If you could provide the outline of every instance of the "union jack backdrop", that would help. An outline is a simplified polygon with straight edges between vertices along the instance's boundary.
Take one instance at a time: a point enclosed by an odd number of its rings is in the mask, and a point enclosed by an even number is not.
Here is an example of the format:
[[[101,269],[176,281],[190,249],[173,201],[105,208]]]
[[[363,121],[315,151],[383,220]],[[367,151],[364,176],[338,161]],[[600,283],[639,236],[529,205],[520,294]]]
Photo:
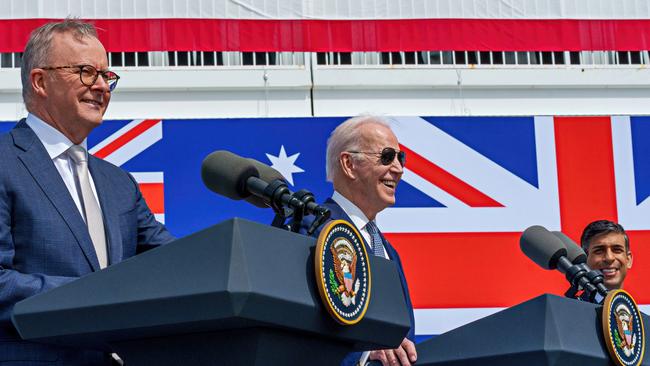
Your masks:
[[[397,193],[397,205],[383,211],[377,219],[380,227],[401,254],[416,310],[416,333],[420,336],[435,335],[546,292],[562,294],[567,286],[563,276],[540,269],[520,252],[518,242],[521,232],[530,225],[542,225],[551,230],[561,230],[577,241],[584,226],[592,220],[603,218],[619,221],[629,232],[635,264],[629,274],[625,286],[640,304],[650,304],[650,292],[643,284],[649,281],[650,199],[650,117],[635,116],[561,117],[397,117],[390,120],[407,156],[405,171]],[[88,140],[90,152],[131,172],[141,185],[145,198],[158,219],[164,222],[176,236],[183,236],[235,216],[266,223],[272,220],[273,212],[218,196],[203,187],[200,176],[201,161],[212,151],[223,149],[267,163],[282,173],[293,189],[309,188],[320,202],[331,194],[332,188],[325,180],[325,148],[328,135],[345,118],[257,118],[253,119],[210,119],[106,121],[92,133]],[[14,123],[0,123],[0,132],[10,129]]]

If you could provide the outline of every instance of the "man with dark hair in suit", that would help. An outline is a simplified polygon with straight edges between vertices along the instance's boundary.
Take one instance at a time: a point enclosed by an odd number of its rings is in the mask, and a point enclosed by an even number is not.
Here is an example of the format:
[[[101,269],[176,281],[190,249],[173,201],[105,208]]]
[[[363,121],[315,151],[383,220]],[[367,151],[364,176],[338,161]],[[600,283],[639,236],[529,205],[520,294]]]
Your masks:
[[[7,134],[0,136],[0,261],[0,365],[111,365],[112,357],[102,352],[53,346],[22,341],[11,323],[12,309],[18,301],[59,286],[123,260],[147,249],[170,242],[173,238],[162,224],[158,223],[147,206],[136,182],[130,174],[111,164],[89,155],[86,148],[86,138],[93,129],[100,125],[119,77],[108,69],[107,55],[92,25],[73,19],[67,19],[62,22],[45,24],[32,33],[24,51],[21,73],[24,101],[29,114]]]
[[[610,290],[622,288],[628,271],[632,266],[633,258],[628,237],[624,229],[620,224],[607,220],[598,220],[587,225],[582,234],[581,239],[581,245],[583,249],[587,254],[587,265],[592,269],[600,270],[603,274],[604,278],[604,285]]]
[[[335,129],[328,140],[326,161],[327,179],[334,185],[334,193],[324,204],[331,212],[331,220],[344,219],[355,225],[363,237],[370,253],[394,261],[399,272],[405,300],[409,308],[411,321],[411,328],[407,336],[396,349],[378,350],[350,354],[343,360],[342,365],[365,365],[367,360],[378,360],[384,365],[410,365],[416,361],[417,356],[414,344],[414,318],[408,288],[398,253],[394,249],[378,230],[375,222],[376,214],[395,203],[395,191],[402,174],[406,155],[400,149],[398,141],[387,122],[377,116],[359,116],[346,121]]]

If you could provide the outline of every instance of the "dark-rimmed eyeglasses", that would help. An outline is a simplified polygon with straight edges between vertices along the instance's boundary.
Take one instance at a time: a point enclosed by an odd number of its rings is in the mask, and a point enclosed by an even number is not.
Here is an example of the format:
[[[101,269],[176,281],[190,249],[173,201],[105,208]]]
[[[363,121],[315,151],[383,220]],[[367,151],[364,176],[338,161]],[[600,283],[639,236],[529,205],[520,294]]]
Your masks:
[[[385,166],[390,165],[394,160],[396,156],[401,166],[404,167],[405,163],[405,155],[406,155],[404,151],[398,151],[390,147],[386,147],[380,152],[375,152],[353,151],[346,151],[349,153],[359,153],[380,156],[380,160],[381,164]]]
[[[97,70],[94,66],[90,65],[65,65],[67,66],[45,67],[40,67],[41,69],[46,70],[71,69],[77,68],[79,71],[80,79],[83,85],[90,87],[94,85],[98,78],[100,74],[103,79],[108,85],[111,92],[116,88],[117,83],[120,78],[115,72],[108,70]]]

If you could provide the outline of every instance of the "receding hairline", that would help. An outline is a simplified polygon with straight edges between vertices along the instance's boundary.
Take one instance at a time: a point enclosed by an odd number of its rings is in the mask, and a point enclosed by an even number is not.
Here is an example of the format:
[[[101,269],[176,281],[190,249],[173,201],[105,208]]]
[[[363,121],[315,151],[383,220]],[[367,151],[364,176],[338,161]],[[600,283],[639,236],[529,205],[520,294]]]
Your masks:
[[[101,47],[104,51],[106,53],[105,47],[96,35],[88,34],[80,34],[74,30],[64,29],[63,30],[59,30],[52,33],[51,38],[49,45],[49,51],[51,51],[53,46],[57,39],[61,41],[66,37],[70,37],[74,41],[78,43],[86,45],[88,44],[95,43]]]
[[[107,52],[99,40],[96,27],[91,23],[83,21],[77,18],[67,18],[62,21],[45,23],[32,31],[26,44],[24,49],[20,71],[20,75],[22,87],[22,96],[27,110],[31,112],[34,95],[30,82],[30,76],[33,69],[51,66],[52,43],[58,39],[58,35],[70,34],[74,42],[87,42],[86,37],[95,38],[101,46],[103,53]]]
[[[75,41],[82,44],[87,44],[89,41],[94,39],[106,53],[105,48],[99,39],[96,28],[90,23],[83,22],[76,19],[66,19],[66,21],[61,22],[49,23],[43,26],[52,25],[50,32],[46,36],[46,48],[42,49],[45,51],[44,55],[46,59],[50,58],[53,46],[57,39],[69,36]],[[45,65],[33,65],[33,67],[39,67]]]
[[[381,117],[373,116],[359,116],[360,120],[353,126],[350,132],[354,132],[359,139],[359,143],[366,144],[370,141],[370,135],[360,132],[365,128],[372,131],[375,129],[379,130],[388,131],[390,135],[396,136],[387,120],[382,119]]]
[[[377,125],[386,127],[393,134],[390,124],[387,119],[381,116],[367,114],[363,114],[347,119],[336,127],[332,132],[327,140],[326,157],[326,170],[327,180],[333,182],[334,178],[340,173],[340,167],[338,161],[340,153],[350,148],[358,149],[368,141],[367,137],[359,133],[360,128],[366,125]]]

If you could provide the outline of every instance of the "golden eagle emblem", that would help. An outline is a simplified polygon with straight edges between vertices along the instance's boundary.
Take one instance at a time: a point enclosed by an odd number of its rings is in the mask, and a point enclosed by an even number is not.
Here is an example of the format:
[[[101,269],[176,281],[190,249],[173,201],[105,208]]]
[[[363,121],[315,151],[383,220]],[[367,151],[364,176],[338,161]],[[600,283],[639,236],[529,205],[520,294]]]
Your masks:
[[[633,331],[633,320],[631,311],[626,305],[620,304],[615,308],[617,328],[615,331],[614,338],[617,346],[622,350],[625,355],[629,357],[634,354],[634,350],[636,343],[636,336]]]
[[[314,255],[314,266],[318,291],[322,301],[328,313],[339,323],[345,325],[354,325],[363,319],[368,307],[371,291],[371,273],[369,260],[363,239],[354,226],[345,220],[333,220],[326,224],[321,231],[317,240]]]
[[[330,249],[333,257],[334,269],[336,280],[330,273],[330,286],[339,297],[344,306],[348,307],[352,304],[356,304],[356,295],[360,287],[360,283],[356,276],[357,255],[352,245],[347,239],[340,238],[333,243]]]

